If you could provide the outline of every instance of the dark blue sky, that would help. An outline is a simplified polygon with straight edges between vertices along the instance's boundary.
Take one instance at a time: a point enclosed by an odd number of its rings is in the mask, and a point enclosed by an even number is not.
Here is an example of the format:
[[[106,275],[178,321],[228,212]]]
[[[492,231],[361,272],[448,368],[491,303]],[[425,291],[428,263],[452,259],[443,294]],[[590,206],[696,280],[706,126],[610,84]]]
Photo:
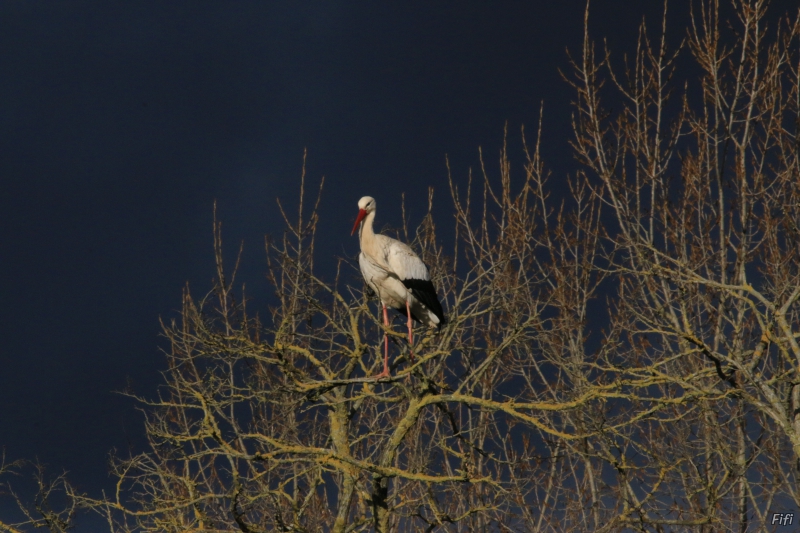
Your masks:
[[[11,458],[39,459],[55,470],[66,469],[80,488],[94,495],[109,484],[105,459],[110,448],[142,445],[142,423],[130,400],[113,393],[129,382],[138,393],[153,395],[160,380],[159,317],[173,317],[186,281],[198,294],[210,288],[212,203],[216,198],[229,252],[245,241],[245,279],[251,297],[265,291],[263,236],[283,229],[275,198],[294,206],[304,147],[308,149],[308,178],[314,183],[327,176],[322,206],[323,238],[317,261],[322,265],[338,255],[355,256],[358,243],[350,235],[358,198],[368,193],[379,200],[378,224],[400,222],[400,193],[407,193],[412,223],[418,222],[425,208],[412,202],[435,186],[440,226],[450,227],[444,158],[448,154],[456,179],[464,179],[482,145],[490,171],[494,171],[506,121],[512,148],[518,152],[520,124],[534,131],[540,101],[545,100],[544,156],[557,181],[574,168],[568,146],[571,91],[557,71],[568,68],[566,48],[579,53],[584,1],[350,2],[53,1],[15,0],[0,3],[0,370],[0,441]],[[663,7],[659,1],[593,0],[591,30],[596,38],[606,37],[618,52],[632,49],[642,15],[656,23]],[[674,1],[669,22],[677,35],[687,18],[688,2]],[[772,15],[797,6],[794,0],[772,3]]]

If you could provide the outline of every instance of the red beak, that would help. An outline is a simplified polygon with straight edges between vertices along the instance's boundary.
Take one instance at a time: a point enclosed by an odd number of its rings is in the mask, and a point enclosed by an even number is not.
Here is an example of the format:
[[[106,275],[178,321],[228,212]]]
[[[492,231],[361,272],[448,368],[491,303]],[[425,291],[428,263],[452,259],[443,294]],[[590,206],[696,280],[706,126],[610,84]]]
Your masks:
[[[367,214],[368,213],[364,209],[360,209],[354,225],[351,234],[352,235],[355,233],[359,225],[363,219]]]

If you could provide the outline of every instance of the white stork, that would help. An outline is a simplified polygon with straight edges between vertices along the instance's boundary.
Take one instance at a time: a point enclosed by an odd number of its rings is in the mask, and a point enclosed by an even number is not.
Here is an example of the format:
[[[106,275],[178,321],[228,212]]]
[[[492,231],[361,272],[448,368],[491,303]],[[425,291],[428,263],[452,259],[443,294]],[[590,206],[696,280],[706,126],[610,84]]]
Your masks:
[[[387,306],[391,307],[408,317],[408,331],[411,359],[413,363],[412,318],[430,327],[436,326],[440,329],[445,322],[443,310],[426,266],[409,246],[399,241],[374,232],[373,225],[377,203],[371,196],[365,196],[358,201],[359,211],[351,235],[360,227],[359,237],[361,252],[359,256],[359,265],[366,282],[381,300],[385,327],[389,326]],[[388,361],[388,337],[385,332],[384,338],[385,350],[383,371],[376,378],[384,378],[389,376]]]

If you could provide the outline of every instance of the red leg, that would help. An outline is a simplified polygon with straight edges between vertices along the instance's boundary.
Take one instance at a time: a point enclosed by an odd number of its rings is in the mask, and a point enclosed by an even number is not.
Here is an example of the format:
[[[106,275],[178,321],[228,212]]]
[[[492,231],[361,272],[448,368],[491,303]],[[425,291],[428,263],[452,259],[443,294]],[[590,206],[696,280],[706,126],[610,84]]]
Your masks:
[[[388,334],[384,331],[384,342],[385,346],[384,361],[383,371],[375,377],[379,379],[387,377],[390,375],[388,365]],[[387,310],[385,304],[382,303],[383,316],[384,320],[384,324],[388,329],[389,323]]]
[[[414,361],[413,345],[412,322],[412,316],[410,310],[410,305],[408,301],[406,303],[408,319],[407,325],[408,327],[409,346],[410,352],[410,357],[412,364]]]

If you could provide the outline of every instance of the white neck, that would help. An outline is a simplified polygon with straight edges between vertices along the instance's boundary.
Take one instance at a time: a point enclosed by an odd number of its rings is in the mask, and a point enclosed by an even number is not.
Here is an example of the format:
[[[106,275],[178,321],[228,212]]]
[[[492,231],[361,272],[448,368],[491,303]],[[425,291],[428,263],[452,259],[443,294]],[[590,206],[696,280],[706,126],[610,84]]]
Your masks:
[[[375,216],[375,211],[373,211],[368,213],[362,222],[359,231],[360,242],[362,250],[366,248],[372,249],[375,241],[375,235],[373,227],[373,224]]]
[[[361,222],[361,227],[358,231],[358,236],[361,242],[367,241],[371,241],[375,240],[375,231],[372,226],[372,224],[375,220],[375,211],[371,211],[373,212],[368,213]]]

